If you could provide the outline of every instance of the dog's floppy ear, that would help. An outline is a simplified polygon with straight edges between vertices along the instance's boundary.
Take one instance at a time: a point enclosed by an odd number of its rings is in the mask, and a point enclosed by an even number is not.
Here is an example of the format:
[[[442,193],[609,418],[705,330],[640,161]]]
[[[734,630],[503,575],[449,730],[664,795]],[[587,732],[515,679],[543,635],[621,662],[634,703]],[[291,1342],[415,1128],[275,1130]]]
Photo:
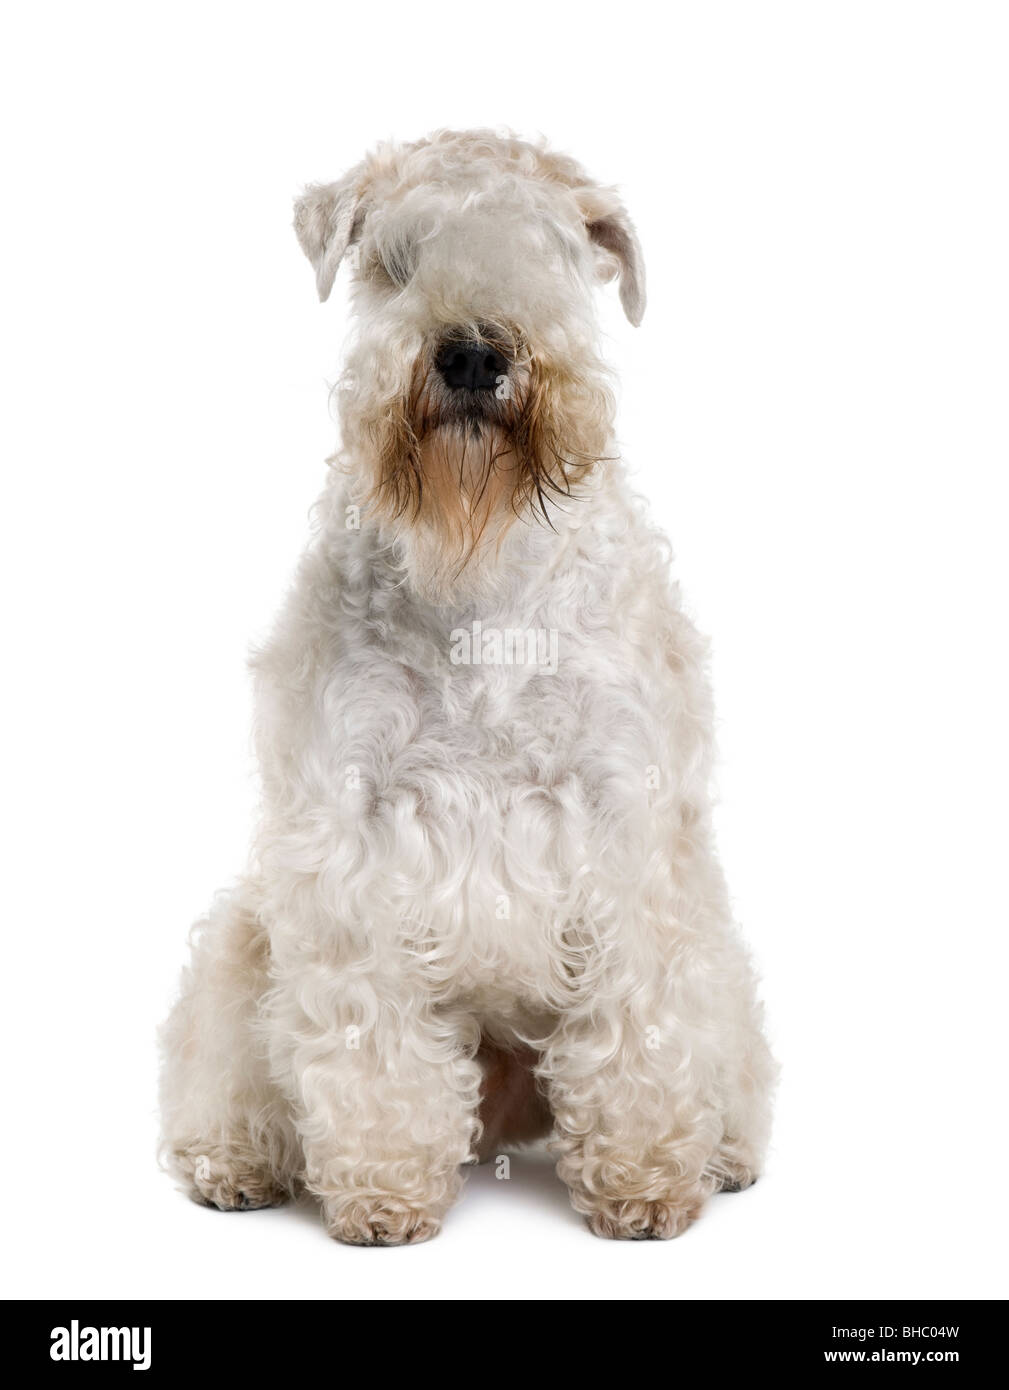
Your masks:
[[[581,187],[576,193],[590,239],[612,258],[612,269],[607,279],[618,273],[620,278],[619,291],[621,302],[628,319],[635,327],[641,323],[646,304],[645,270],[641,248],[634,226],[613,189],[594,187]]]
[[[319,297],[322,302],[329,297],[339,265],[349,247],[359,238],[365,215],[363,166],[359,166],[335,183],[310,185],[296,201],[294,224],[299,243],[315,270]]]

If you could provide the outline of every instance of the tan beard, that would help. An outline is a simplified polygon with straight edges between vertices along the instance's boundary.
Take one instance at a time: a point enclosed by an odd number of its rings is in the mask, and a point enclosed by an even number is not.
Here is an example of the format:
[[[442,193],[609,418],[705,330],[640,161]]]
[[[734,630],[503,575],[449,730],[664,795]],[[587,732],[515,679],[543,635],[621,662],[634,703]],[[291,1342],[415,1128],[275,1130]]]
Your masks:
[[[500,548],[521,510],[515,503],[520,491],[521,463],[508,433],[501,426],[484,422],[477,427],[453,424],[439,426],[416,443],[415,470],[411,464],[409,504],[395,512],[386,509],[394,493],[387,489],[375,491],[379,511],[394,531],[408,563],[414,585],[431,601],[449,603],[456,595],[465,573],[467,590],[473,592],[492,569]]]
[[[445,601],[454,593],[465,570],[468,588],[477,583],[479,571],[488,572],[516,518],[537,516],[549,525],[554,503],[564,504],[576,496],[575,486],[602,458],[605,444],[604,411],[586,408],[587,395],[574,383],[561,383],[546,374],[535,361],[521,361],[511,369],[509,399],[484,398],[470,414],[441,384],[429,359],[419,358],[408,393],[366,424],[374,481],[365,507],[411,556],[410,568],[416,580],[423,570],[426,595]],[[558,403],[570,397],[573,406],[565,418]]]
[[[408,399],[382,416],[378,474],[371,499],[379,512],[389,517],[409,516],[413,521],[432,509],[446,527],[447,535],[463,532],[476,542],[494,513],[507,510],[514,518],[529,502],[544,513],[550,496],[568,496],[572,484],[600,458],[600,440],[577,440],[557,428],[544,375],[534,362],[522,368],[510,399],[494,403],[472,416],[458,414],[433,382],[430,364],[418,365]]]

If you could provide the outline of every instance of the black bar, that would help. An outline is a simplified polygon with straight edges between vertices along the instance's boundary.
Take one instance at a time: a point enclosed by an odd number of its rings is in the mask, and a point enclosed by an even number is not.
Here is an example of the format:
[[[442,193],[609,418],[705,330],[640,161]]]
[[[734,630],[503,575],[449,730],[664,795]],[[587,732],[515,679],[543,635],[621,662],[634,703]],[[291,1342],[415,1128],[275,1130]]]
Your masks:
[[[405,1375],[428,1376],[439,1362],[454,1374],[476,1364],[497,1365],[506,1345],[518,1349],[524,1339],[512,1318],[508,1334],[485,1318],[459,1320],[456,1335],[450,1319],[427,1318],[422,1342],[409,1326],[418,1316],[406,1310],[362,1316],[344,1301],[12,1301],[5,1305],[7,1362],[24,1368],[28,1384],[40,1375],[72,1383],[82,1377],[124,1375],[187,1382],[214,1373],[293,1376],[316,1371],[335,1383],[367,1366],[367,1374],[381,1375],[400,1364]],[[616,1310],[583,1324],[569,1303],[551,1338],[549,1310],[535,1316],[536,1336],[565,1366],[593,1365],[604,1341],[614,1351],[615,1318],[630,1317],[641,1356],[640,1375],[688,1370],[700,1355],[720,1377],[735,1368],[769,1376],[821,1368],[840,1379],[907,1365],[940,1377],[947,1372],[998,1366],[1005,1339],[1005,1301],[882,1301],[678,1301],[662,1310],[649,1306]],[[388,1317],[388,1334],[376,1336],[382,1315]],[[93,1350],[107,1359],[86,1359]]]

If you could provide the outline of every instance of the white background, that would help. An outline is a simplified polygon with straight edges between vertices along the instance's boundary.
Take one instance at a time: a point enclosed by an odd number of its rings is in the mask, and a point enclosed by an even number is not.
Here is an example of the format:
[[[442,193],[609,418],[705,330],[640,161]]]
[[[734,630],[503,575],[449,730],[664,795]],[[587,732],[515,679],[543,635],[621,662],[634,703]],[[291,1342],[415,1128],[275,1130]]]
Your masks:
[[[8,11],[3,48],[3,533],[5,664],[4,1270],[11,1295],[603,1298],[1005,1296],[1006,701],[1005,562],[1009,313],[1007,10],[979,3],[546,4],[196,5],[41,5]],[[326,402],[346,324],[344,282],[324,307],[290,229],[291,198],[304,181],[337,177],[380,139],[475,123],[540,133],[622,188],[646,249],[651,304],[640,331],[623,322],[612,285],[600,297],[609,355],[622,377],[620,439],[673,544],[691,610],[712,638],[721,745],[720,836],[737,910],[764,977],[771,1032],[784,1069],[769,1173],[750,1194],[714,1199],[700,1223],[673,1244],[617,1245],[591,1238],[542,1159],[515,1158],[509,1183],[481,1169],[436,1241],[420,1248],[360,1251],[329,1242],[313,1208],[225,1216],[191,1206],[155,1168],[155,1030],[173,995],[189,924],[242,866],[255,797],[244,654],[268,625],[294,565],[336,435]]]

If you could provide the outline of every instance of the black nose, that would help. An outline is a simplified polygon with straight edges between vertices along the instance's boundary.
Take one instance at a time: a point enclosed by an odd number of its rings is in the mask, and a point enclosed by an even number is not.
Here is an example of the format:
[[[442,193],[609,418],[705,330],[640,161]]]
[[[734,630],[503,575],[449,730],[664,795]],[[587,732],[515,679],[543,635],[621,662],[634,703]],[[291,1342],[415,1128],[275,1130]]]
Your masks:
[[[508,373],[508,363],[501,354],[487,345],[477,342],[464,342],[454,341],[443,346],[436,357],[436,365],[441,376],[449,388],[473,391],[495,389],[500,377]]]

